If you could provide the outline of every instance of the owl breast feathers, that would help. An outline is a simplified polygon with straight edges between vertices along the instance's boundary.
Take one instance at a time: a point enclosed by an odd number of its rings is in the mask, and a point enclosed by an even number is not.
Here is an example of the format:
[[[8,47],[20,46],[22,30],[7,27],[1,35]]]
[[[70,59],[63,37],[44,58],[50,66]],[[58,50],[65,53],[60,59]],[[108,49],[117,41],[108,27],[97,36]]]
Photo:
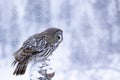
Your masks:
[[[13,74],[16,75],[21,75],[25,73],[28,63],[31,62],[31,61],[36,59],[41,60],[47,59],[58,46],[62,41],[63,39],[63,34],[62,36],[63,31],[61,29],[55,28],[50,28],[40,33],[35,34],[31,36],[25,41],[24,42],[21,48],[14,53],[15,61],[14,59],[13,65],[17,64],[16,68]]]

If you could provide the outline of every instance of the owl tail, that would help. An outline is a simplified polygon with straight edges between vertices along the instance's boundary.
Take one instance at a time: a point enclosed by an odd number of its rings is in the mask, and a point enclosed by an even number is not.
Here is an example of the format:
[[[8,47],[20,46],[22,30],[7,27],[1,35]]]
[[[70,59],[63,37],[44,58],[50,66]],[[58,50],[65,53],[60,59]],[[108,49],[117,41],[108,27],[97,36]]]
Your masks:
[[[27,63],[25,62],[19,63],[19,61],[13,74],[14,75],[23,75],[25,72],[27,67]],[[18,62],[16,61],[14,61],[13,64],[14,65]]]

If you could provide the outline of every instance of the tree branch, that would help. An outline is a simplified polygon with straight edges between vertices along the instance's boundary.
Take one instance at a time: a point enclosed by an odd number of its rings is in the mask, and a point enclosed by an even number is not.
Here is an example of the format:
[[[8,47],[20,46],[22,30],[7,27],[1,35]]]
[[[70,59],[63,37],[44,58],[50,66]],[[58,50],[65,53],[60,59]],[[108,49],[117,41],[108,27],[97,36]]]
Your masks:
[[[48,60],[40,61],[35,61],[31,67],[30,72],[30,80],[50,80],[54,77],[55,73],[52,68],[51,68],[49,64],[50,60],[51,59],[46,59]]]

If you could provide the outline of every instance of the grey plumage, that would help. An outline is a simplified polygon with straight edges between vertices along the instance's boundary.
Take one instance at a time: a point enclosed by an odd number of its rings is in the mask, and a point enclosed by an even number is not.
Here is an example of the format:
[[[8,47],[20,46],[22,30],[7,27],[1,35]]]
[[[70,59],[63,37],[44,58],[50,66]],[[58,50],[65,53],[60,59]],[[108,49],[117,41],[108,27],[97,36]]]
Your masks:
[[[27,66],[29,62],[35,59],[42,60],[43,60],[49,57],[52,53],[58,46],[62,41],[63,39],[62,32],[64,32],[60,29],[56,28],[50,28],[40,33],[35,34],[31,36],[26,40],[24,42],[21,48],[14,53],[15,61],[14,59],[13,65],[16,65],[17,64],[16,68],[13,74],[16,75],[21,75],[25,73]]]

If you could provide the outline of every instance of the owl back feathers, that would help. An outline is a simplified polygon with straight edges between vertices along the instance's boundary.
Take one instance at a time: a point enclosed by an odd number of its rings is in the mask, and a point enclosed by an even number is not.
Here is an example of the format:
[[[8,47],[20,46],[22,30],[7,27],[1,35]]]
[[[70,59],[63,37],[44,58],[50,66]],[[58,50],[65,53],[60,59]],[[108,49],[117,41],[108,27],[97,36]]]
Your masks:
[[[30,56],[27,56],[29,54],[24,52],[25,52],[23,48],[20,48],[19,50],[14,53],[15,59],[14,62],[12,63],[13,66],[17,65],[15,71],[14,71],[13,75],[23,75],[25,72],[27,67],[27,64],[28,64],[29,58]],[[27,51],[26,51],[27,52]],[[29,52],[29,51],[28,52]]]
[[[14,57],[15,57],[15,59],[14,62],[12,63],[13,66],[17,65],[15,71],[14,71],[13,75],[23,75],[25,72],[27,67],[27,64],[29,63],[30,60],[33,60],[31,59],[33,57],[33,55],[36,55],[36,54],[41,53],[39,51],[33,51],[33,50],[27,48],[28,49],[20,48],[19,50],[14,53]],[[42,52],[42,51],[41,51]]]

